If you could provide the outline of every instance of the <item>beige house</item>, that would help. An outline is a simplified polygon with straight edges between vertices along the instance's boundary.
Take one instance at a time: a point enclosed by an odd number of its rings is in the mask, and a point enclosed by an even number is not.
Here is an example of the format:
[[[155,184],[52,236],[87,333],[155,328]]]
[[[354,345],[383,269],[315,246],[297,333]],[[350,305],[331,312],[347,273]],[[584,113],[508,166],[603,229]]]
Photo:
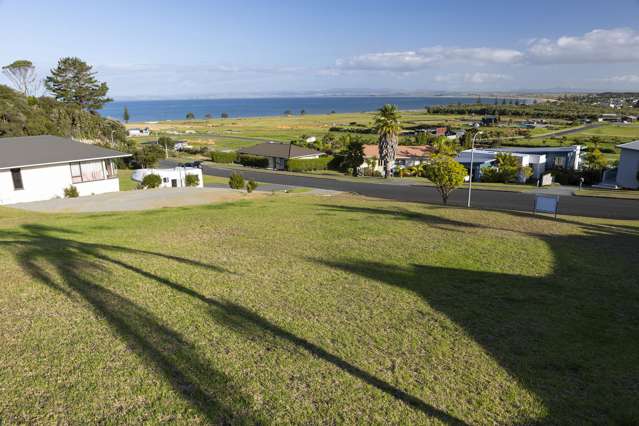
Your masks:
[[[393,171],[403,168],[417,166],[428,160],[434,152],[431,146],[399,146],[396,154],[396,158],[393,167]],[[383,164],[379,159],[379,154],[378,145],[364,145],[364,154],[365,160],[359,168],[360,172],[369,171],[372,165],[374,171],[381,173],[384,173]]]

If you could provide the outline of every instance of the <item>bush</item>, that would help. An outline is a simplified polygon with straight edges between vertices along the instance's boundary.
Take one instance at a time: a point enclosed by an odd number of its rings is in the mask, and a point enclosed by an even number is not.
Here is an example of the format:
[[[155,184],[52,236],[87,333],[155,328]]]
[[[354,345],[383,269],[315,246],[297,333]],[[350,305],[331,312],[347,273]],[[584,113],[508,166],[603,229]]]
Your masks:
[[[238,160],[239,163],[243,165],[248,167],[267,168],[269,164],[268,158],[264,157],[244,154],[240,154]]]
[[[236,161],[238,157],[236,152],[230,152],[212,151],[210,154],[211,158],[211,162],[212,161],[216,163],[232,163]]]
[[[143,188],[157,188],[161,185],[162,181],[162,179],[159,175],[155,174],[147,174],[143,179],[141,184]]]
[[[244,179],[242,175],[234,172],[230,177],[229,180],[229,187],[233,189],[239,189],[237,190],[244,188]]]
[[[324,170],[328,169],[328,165],[333,161],[333,156],[324,156],[319,158],[311,159],[291,159],[287,160],[286,165],[286,170],[293,172],[300,172],[318,170]]]
[[[70,186],[64,189],[64,197],[67,198],[75,198],[79,197],[79,193],[76,186],[71,185]]]
[[[251,179],[247,182],[246,187],[247,192],[250,193],[254,191],[258,186],[258,183]]]
[[[185,180],[186,185],[187,187],[191,187],[198,186],[200,182],[199,176],[197,175],[191,174],[187,174]]]

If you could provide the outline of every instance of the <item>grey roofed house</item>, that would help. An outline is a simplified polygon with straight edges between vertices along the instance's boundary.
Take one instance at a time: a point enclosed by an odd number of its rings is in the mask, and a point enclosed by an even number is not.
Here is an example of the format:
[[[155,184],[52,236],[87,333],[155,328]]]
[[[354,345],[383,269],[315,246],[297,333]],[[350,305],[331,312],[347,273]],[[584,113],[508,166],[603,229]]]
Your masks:
[[[0,138],[0,170],[27,167],[94,160],[129,157],[129,154],[75,141],[68,138],[46,135],[35,136]]]
[[[266,157],[289,158],[310,157],[323,155],[323,153],[309,148],[300,147],[289,143],[269,142],[237,150],[241,154],[246,154]]]
[[[291,158],[298,159],[305,159],[317,158],[324,155],[324,153],[313,149],[301,147],[289,143],[269,142],[237,150],[239,154],[245,154],[259,156],[267,158],[269,161],[268,167],[274,169],[286,169],[286,160]]]

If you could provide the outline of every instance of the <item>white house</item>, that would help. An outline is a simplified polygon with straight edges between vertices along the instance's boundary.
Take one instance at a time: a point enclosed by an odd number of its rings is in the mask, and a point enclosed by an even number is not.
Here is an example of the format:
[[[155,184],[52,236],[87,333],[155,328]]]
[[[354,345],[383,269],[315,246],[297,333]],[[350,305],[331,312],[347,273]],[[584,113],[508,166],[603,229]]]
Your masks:
[[[150,130],[147,126],[147,128],[132,128],[127,130],[127,132],[128,136],[133,137],[149,136],[150,134]]]
[[[619,187],[633,189],[639,189],[639,141],[635,141],[617,146],[621,149],[621,153],[616,175],[616,182]]]
[[[458,154],[455,160],[464,166],[468,170],[470,170],[471,160],[473,167],[473,180],[479,180],[483,173],[483,169],[496,166],[497,160],[497,155],[500,151],[485,149],[477,149],[473,150],[465,150]],[[546,168],[547,159],[545,153],[537,154],[509,152],[517,161],[520,167],[530,167],[532,170],[532,177],[536,178],[540,178],[543,174]],[[521,175],[518,178],[520,183],[524,183],[525,177]]]
[[[113,159],[131,156],[128,154],[55,136],[35,136],[0,138],[0,205],[45,200],[64,196],[64,189],[72,186],[76,187],[80,196],[119,191],[119,181],[117,175],[117,169]]]
[[[170,169],[139,169],[133,171],[131,179],[141,183],[145,176],[152,174],[159,175],[162,179],[161,187],[186,187],[186,175],[194,175],[198,177],[198,183],[197,187],[202,188],[203,186],[203,179],[202,170],[198,168],[184,167],[177,167]]]

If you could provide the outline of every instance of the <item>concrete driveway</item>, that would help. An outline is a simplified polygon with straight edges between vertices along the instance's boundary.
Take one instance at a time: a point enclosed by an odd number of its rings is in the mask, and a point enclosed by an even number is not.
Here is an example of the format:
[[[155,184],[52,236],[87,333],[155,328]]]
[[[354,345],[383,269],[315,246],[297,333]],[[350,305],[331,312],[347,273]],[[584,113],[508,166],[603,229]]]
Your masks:
[[[58,199],[16,204],[7,206],[31,211],[56,213],[63,212],[71,212],[75,213],[86,212],[131,211],[154,209],[168,207],[177,207],[206,204],[227,201],[255,198],[264,195],[258,193],[248,194],[228,188],[163,188],[147,190],[136,190],[102,194],[70,199]]]

